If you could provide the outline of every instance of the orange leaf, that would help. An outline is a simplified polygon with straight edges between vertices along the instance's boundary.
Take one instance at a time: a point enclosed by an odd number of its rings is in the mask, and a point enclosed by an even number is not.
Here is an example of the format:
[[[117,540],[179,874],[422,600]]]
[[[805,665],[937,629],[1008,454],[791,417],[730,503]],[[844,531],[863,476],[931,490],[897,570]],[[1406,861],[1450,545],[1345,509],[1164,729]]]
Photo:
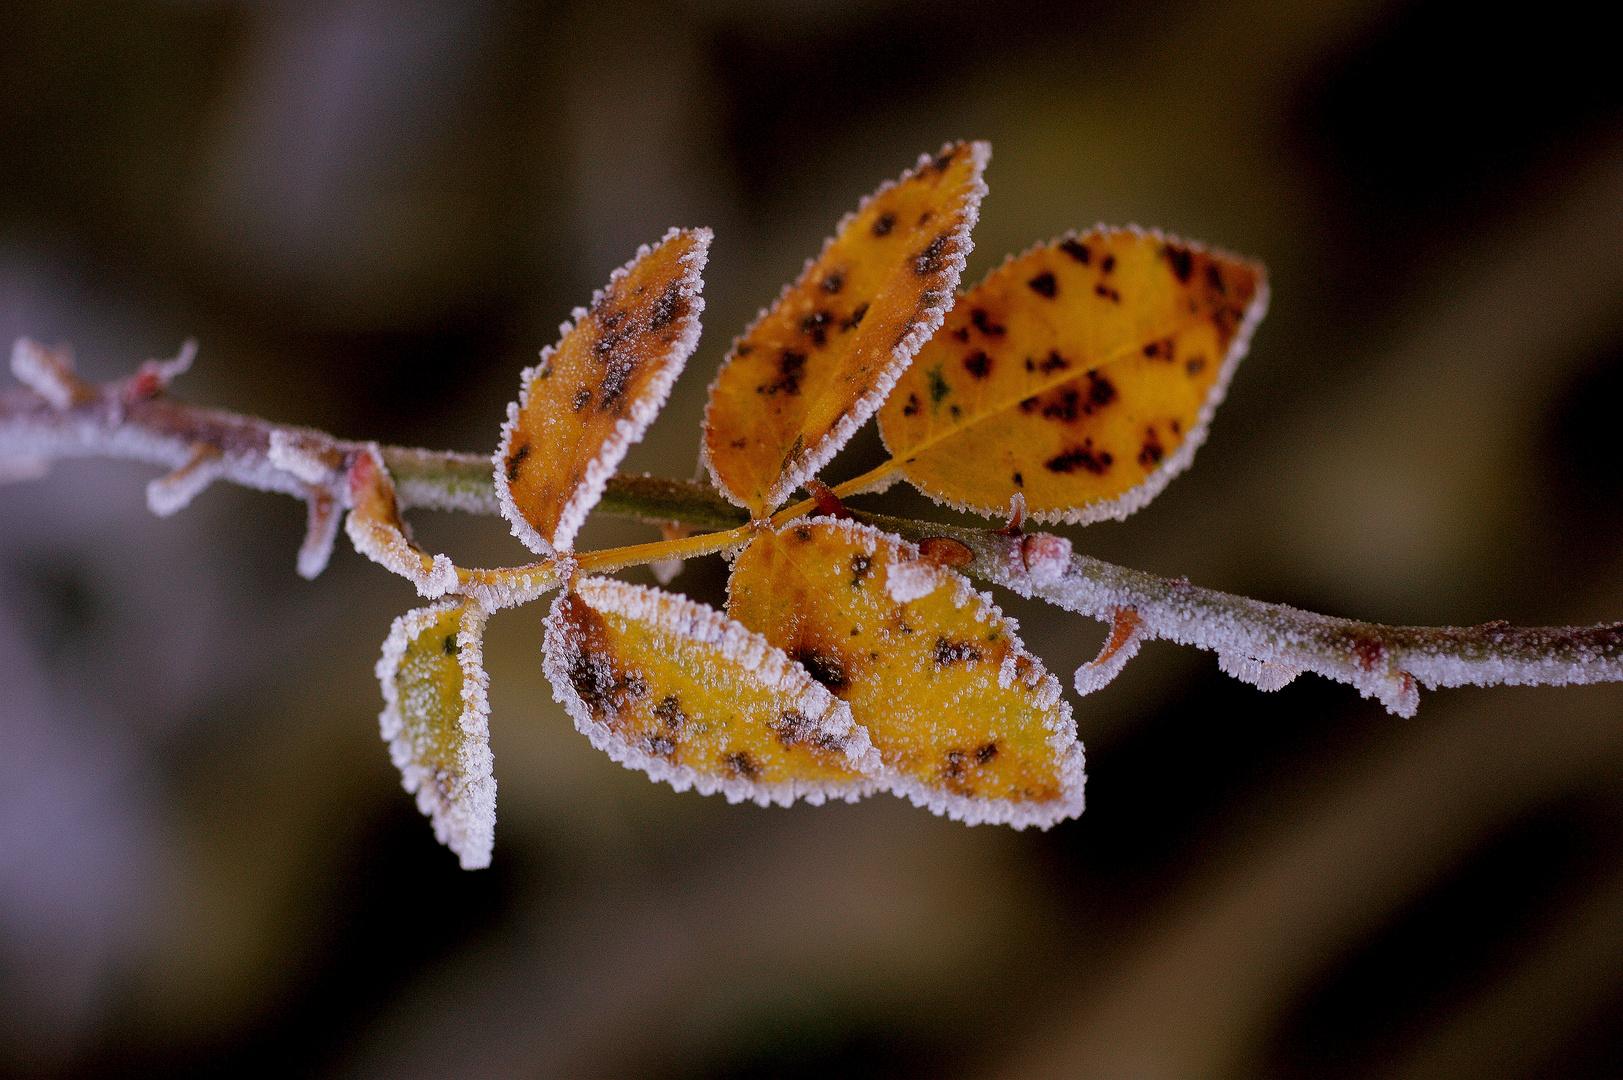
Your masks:
[[[495,457],[495,486],[501,508],[515,535],[532,550],[543,555],[567,549],[630,445],[638,441],[661,407],[698,340],[703,307],[701,274],[712,235],[709,229],[671,230],[655,248],[643,247],[629,264],[613,273],[607,287],[595,294],[590,309],[576,308],[557,347],[544,349],[538,366],[523,371],[520,400],[510,406]]]
[[[987,515],[1006,512],[1013,494],[1023,493],[1028,510],[1037,520],[1079,522],[1123,517],[1150,501],[1191,459],[1266,306],[1267,288],[1261,266],[1132,228],[1070,236],[1012,259],[958,301],[941,330],[922,350],[880,411],[881,434],[907,480],[939,501]]]
[[[442,554],[429,556],[408,539],[399,511],[393,482],[376,447],[368,445],[350,466],[347,475],[351,509],[345,521],[345,529],[357,551],[413,582],[422,596],[434,598],[456,588],[459,576],[449,558]]]
[[[919,555],[918,549],[892,535],[849,521],[815,517],[759,534],[736,560],[730,584],[729,613],[796,659],[849,707],[856,722],[866,727],[891,775],[889,787],[918,804],[970,823],[997,822],[1044,827],[1081,812],[1083,803],[1083,753],[1058,683],[1018,642],[1015,626],[961,576]]]
[[[416,793],[419,810],[431,817],[437,838],[458,854],[464,870],[489,866],[494,836],[496,789],[489,746],[487,680],[480,653],[486,614],[476,601],[460,597],[410,612],[394,621],[376,670],[387,703],[379,722],[394,764],[401,770],[405,790]]]
[[[798,797],[816,804],[831,796],[853,800],[872,791],[881,766],[864,729],[852,723],[849,709],[765,640],[715,610],[682,597],[606,578],[586,577],[556,600],[547,621],[545,669],[561,702],[594,745],[615,760],[684,791],[691,786],[706,794],[722,791],[730,801],[788,804]]]
[[[938,157],[925,156],[895,184],[887,183],[842,222],[822,253],[735,344],[710,392],[703,441],[704,458],[719,488],[734,502],[761,518],[826,463],[878,406],[921,344],[940,326],[972,244],[969,238],[985,188],[981,176],[991,151],[984,142],[947,145]]]

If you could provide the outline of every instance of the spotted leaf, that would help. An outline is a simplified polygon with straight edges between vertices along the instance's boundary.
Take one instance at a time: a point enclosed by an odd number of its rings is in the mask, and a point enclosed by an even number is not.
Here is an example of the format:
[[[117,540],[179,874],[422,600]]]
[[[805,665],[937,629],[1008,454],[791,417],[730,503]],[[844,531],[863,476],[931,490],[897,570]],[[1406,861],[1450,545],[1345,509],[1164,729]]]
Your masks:
[[[891,775],[889,787],[917,804],[970,823],[997,822],[1044,827],[1081,812],[1083,804],[1083,756],[1068,705],[1061,699],[1059,683],[1019,643],[1015,625],[962,577],[895,536],[847,521],[815,517],[760,534],[736,560],[729,588],[729,613],[783,650],[850,707],[856,722],[866,727]]]
[[[881,767],[865,730],[852,722],[849,709],[762,637],[710,608],[682,597],[606,578],[586,577],[556,600],[547,619],[545,668],[557,697],[594,745],[615,760],[684,791],[691,786],[703,793],[721,792],[731,801],[788,804],[798,797],[817,804],[830,797],[853,800],[873,790]]]
[[[567,549],[626,452],[654,419],[699,339],[702,275],[712,234],[709,229],[671,230],[655,248],[643,247],[629,264],[613,273],[606,288],[596,293],[589,308],[576,308],[556,348],[543,349],[539,365],[522,372],[520,401],[510,405],[495,458],[495,487],[502,512],[521,541],[540,555]]]
[[[783,502],[795,488],[819,469],[875,410],[921,344],[935,332],[951,302],[971,244],[969,236],[985,189],[981,176],[990,151],[986,143],[950,144],[936,157],[925,156],[895,184],[886,184],[843,220],[822,253],[736,343],[710,391],[702,452],[719,489],[758,518]]]
[[[881,435],[909,482],[941,501],[984,514],[1002,513],[1018,492],[1036,520],[1081,522],[1124,517],[1146,503],[1189,463],[1266,306],[1267,287],[1261,266],[1155,234],[1128,228],[1069,236],[1009,261],[959,300],[941,330],[921,351],[880,411]]]
[[[463,869],[489,866],[494,836],[496,786],[489,747],[487,681],[480,653],[486,613],[474,600],[458,597],[410,612],[394,621],[376,669],[386,704],[379,721],[394,764],[401,770],[405,790],[416,793],[419,809],[431,817],[436,837],[458,855]]]

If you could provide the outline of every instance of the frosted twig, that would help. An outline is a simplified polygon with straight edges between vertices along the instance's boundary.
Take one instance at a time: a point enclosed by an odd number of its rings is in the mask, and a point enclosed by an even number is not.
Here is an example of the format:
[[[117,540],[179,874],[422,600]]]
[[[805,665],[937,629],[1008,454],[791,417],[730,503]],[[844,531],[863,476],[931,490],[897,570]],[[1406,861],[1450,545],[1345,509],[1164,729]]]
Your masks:
[[[1349,684],[1402,717],[1414,715],[1418,705],[1418,686],[1568,685],[1623,681],[1623,622],[1584,627],[1515,627],[1500,621],[1472,627],[1399,627],[1330,617],[1207,589],[1073,554],[1056,571],[1053,552],[1067,541],[1047,534],[1008,535],[998,531],[966,529],[859,513],[861,519],[914,540],[943,535],[966,545],[974,557],[961,571],[1026,596],[1120,626],[1119,612],[1135,611],[1143,640],[1160,638],[1217,652],[1222,671],[1267,690],[1277,690],[1304,670]]]
[[[1398,627],[1334,618],[1202,588],[1072,554],[1068,540],[1053,534],[971,529],[859,513],[855,516],[918,543],[939,536],[958,541],[972,554],[962,573],[1124,628],[1122,612],[1135,612],[1139,624],[1080,676],[1079,687],[1103,686],[1142,640],[1160,638],[1217,652],[1221,670],[1266,690],[1277,690],[1305,671],[1349,684],[1401,716],[1415,713],[1419,686],[1560,685],[1623,681],[1623,622],[1585,627],[1521,628],[1498,622],[1472,627]],[[156,510],[174,510],[212,478],[291,495],[310,503],[310,534],[299,556],[299,571],[309,578],[319,573],[336,532],[338,512],[352,505],[347,472],[373,445],[243,415],[185,405],[166,396],[166,383],[190,361],[189,350],[169,363],[150,362],[128,380],[97,386],[78,381],[67,350],[45,350],[24,339],[13,353],[13,371],[29,386],[0,390],[0,480],[38,476],[54,458],[96,457],[132,459],[168,467],[172,474],[154,483]],[[400,508],[426,508],[494,515],[498,510],[489,455],[383,447],[380,452],[394,480]],[[747,516],[708,485],[660,478],[617,475],[609,481],[599,511],[707,530],[735,529]],[[663,544],[623,550],[643,561],[670,557]]]

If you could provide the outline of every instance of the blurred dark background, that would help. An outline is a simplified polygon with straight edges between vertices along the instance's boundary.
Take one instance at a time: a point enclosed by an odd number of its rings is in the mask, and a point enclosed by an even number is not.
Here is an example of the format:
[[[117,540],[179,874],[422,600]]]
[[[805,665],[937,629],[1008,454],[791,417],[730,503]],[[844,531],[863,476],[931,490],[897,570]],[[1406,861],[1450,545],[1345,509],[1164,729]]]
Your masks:
[[[169,520],[144,509],[145,467],[92,460],[0,488],[0,1072],[18,1076],[601,1076],[1598,1077],[1623,1075],[1623,701],[1619,687],[1440,691],[1409,721],[1311,675],[1272,695],[1225,678],[1209,654],[1152,644],[1112,686],[1074,705],[1089,758],[1089,812],[1044,834],[959,826],[885,797],[854,806],[762,810],[670,791],[597,756],[553,703],[539,663],[541,604],[494,617],[488,642],[500,811],[494,868],[463,874],[402,791],[377,734],[373,662],[412,590],[346,548],[314,584],[293,573],[304,510],[288,499],[217,486]],[[1623,383],[1623,93],[1610,40],[1569,0],[1490,19],[1477,7],[1411,3],[926,3],[921,0],[701,0],[596,4],[405,1],[15,3],[0,6],[0,336],[73,343],[88,376],[110,379],[197,336],[202,355],[179,396],[365,439],[488,451],[520,371],[609,272],[672,224],[714,227],[703,345],[630,469],[691,477],[705,385],[729,342],[864,194],[949,138],[988,138],[995,150],[967,281],[1034,242],[1100,221],[1157,226],[1268,262],[1275,302],[1192,470],[1132,520],[1070,531],[1079,549],[1125,564],[1338,615],[1406,623],[1582,623],[1623,618],[1623,478],[1614,448]],[[417,513],[418,537],[467,564],[511,564],[523,553],[501,522]],[[1098,626],[999,597],[1062,681],[1098,647]],[[718,603],[724,567],[691,563],[676,586]],[[651,540],[650,528],[601,518],[583,545]],[[880,452],[870,431],[833,469],[854,474]],[[885,505],[925,515],[924,501],[896,492]]]

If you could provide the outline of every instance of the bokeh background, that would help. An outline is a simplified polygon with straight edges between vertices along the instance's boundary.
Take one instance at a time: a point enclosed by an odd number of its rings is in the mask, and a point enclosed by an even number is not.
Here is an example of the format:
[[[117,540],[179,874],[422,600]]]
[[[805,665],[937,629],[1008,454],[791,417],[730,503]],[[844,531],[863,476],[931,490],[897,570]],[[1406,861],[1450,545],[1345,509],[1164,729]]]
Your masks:
[[[1623,618],[1623,479],[1615,448],[1623,383],[1623,91],[1610,41],[1571,0],[1490,18],[1478,7],[1401,2],[824,0],[123,2],[0,5],[0,336],[73,343],[89,376],[110,379],[197,336],[200,362],[174,389],[191,400],[378,441],[488,451],[524,366],[614,268],[672,224],[714,227],[703,342],[663,417],[626,467],[691,477],[706,382],[730,341],[865,192],[950,138],[989,138],[995,151],[967,282],[1031,243],[1098,221],[1152,225],[1267,261],[1275,300],[1194,468],[1132,520],[1070,531],[1079,551],[1198,583],[1345,616],[1406,623],[1584,623]],[[0,1072],[21,1077],[242,1076],[1598,1077],[1623,1075],[1623,698],[1618,687],[1439,691],[1408,721],[1310,675],[1271,695],[1223,677],[1210,654],[1153,643],[1111,687],[1074,704],[1089,758],[1088,813],[1043,834],[958,826],[883,796],[855,806],[766,810],[671,792],[596,755],[553,702],[540,665],[542,604],[494,617],[487,644],[500,805],[494,868],[462,873],[403,793],[377,734],[373,664],[391,619],[415,603],[410,588],[346,548],[313,584],[293,573],[304,510],[289,499],[217,486],[170,520],[144,509],[147,467],[90,460],[0,488]],[[465,563],[511,564],[522,552],[500,521],[417,513],[418,537]],[[1099,626],[1000,597],[1062,682],[1099,646]],[[676,580],[691,596],[720,601],[724,567],[708,559]],[[583,544],[651,540],[649,527],[595,518]],[[869,431],[833,469],[853,475],[880,452]],[[933,512],[898,491],[891,510]]]

